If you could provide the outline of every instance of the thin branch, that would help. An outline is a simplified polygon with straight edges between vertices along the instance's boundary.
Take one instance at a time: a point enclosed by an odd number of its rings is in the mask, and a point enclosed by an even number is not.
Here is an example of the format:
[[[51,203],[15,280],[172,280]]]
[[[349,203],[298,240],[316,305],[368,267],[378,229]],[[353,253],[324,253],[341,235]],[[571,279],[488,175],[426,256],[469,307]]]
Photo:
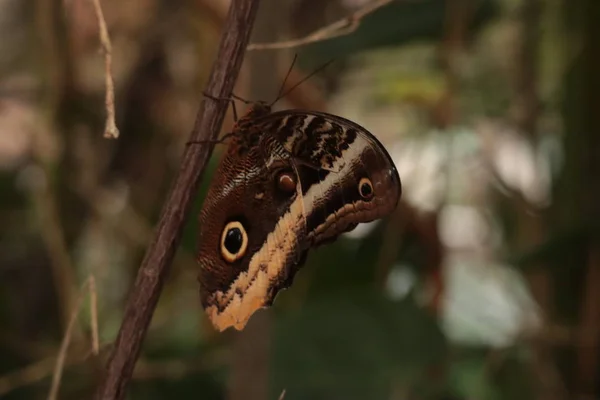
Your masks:
[[[71,336],[79,311],[79,309],[83,301],[83,296],[80,296],[73,311],[66,331],[56,360],[52,382],[48,398],[48,400],[55,400],[57,397],[59,389],[68,348],[71,340]]]
[[[288,94],[287,100],[293,108],[302,109],[316,109],[326,111],[327,105],[324,99],[323,93],[313,84],[309,81],[307,81]],[[196,0],[196,4],[202,8],[201,12],[209,18],[211,23],[219,27],[223,26],[228,7],[227,3],[223,1],[216,1]],[[285,83],[284,91],[288,91],[293,84],[305,77],[305,73],[295,68],[290,73],[289,78]],[[276,77],[278,82],[284,82],[284,75]]]
[[[148,328],[162,288],[179,243],[185,221],[188,215],[202,175],[215,145],[188,145],[184,152],[179,172],[163,208],[154,238],[147,251],[140,267],[126,306],[122,323],[109,359],[105,376],[96,393],[96,399],[108,400],[123,399]],[[230,96],[241,65],[259,4],[259,0],[233,0],[227,17],[217,55],[205,92],[215,97],[221,98]],[[204,99],[201,103],[190,138],[190,142],[204,142],[216,140],[228,106],[226,102]]]
[[[341,19],[331,24],[321,28],[302,38],[292,40],[270,43],[255,43],[247,46],[247,51],[274,49],[287,49],[294,48],[321,41],[347,35],[356,31],[359,26],[362,19],[366,16],[372,13],[378,9],[390,3],[395,0],[376,0],[365,5],[348,16]]]
[[[90,312],[92,340],[92,352],[94,355],[98,355],[100,350],[99,338],[98,327],[97,296],[95,280],[94,276],[90,275],[88,283],[89,287],[90,297]]]
[[[190,360],[183,364],[181,359],[156,361],[140,360],[136,366],[133,376],[133,380],[172,379],[177,379],[214,368],[219,368],[229,364],[230,352],[226,349],[216,348],[204,354],[202,360]],[[50,356],[34,362],[18,370],[0,376],[0,398],[15,390],[41,382],[52,375],[56,364],[56,356]],[[70,350],[65,359],[64,367],[74,367],[86,362],[95,355],[93,351],[82,352],[80,348]],[[112,344],[107,342],[100,345],[103,350],[109,349]]]
[[[91,275],[83,286],[71,315],[67,328],[65,332],[55,364],[52,383],[47,400],[53,400],[57,399],[58,393],[67,355],[68,347],[70,343],[73,330],[85,295],[88,289],[90,292],[90,306],[94,308],[96,305],[95,280]],[[96,315],[96,311],[92,308],[92,320],[93,354],[97,355],[99,350]]]
[[[115,139],[119,137],[119,131],[116,125],[115,116],[114,93],[114,82],[112,74],[112,46],[102,9],[100,4],[100,0],[92,0],[99,26],[99,36],[104,55],[105,65],[105,83],[106,89],[105,102],[106,112],[107,114],[104,135],[105,138]]]

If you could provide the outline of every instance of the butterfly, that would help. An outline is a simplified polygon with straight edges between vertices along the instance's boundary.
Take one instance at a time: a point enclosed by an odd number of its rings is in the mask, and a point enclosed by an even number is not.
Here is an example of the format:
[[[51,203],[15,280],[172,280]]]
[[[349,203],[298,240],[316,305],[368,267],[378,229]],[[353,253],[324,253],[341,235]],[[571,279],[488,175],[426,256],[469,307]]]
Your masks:
[[[200,213],[197,261],[200,266],[199,279],[201,303],[214,327],[221,332],[230,327],[242,330],[252,315],[259,309],[271,306],[278,292],[291,286],[295,275],[304,263],[309,249],[334,241],[341,234],[352,230],[360,223],[373,221],[389,215],[396,207],[401,196],[401,181],[393,160],[378,139],[363,127],[347,119],[328,113],[304,110],[272,111],[272,105],[257,101],[235,124],[231,133],[227,135],[228,147],[216,170]]]

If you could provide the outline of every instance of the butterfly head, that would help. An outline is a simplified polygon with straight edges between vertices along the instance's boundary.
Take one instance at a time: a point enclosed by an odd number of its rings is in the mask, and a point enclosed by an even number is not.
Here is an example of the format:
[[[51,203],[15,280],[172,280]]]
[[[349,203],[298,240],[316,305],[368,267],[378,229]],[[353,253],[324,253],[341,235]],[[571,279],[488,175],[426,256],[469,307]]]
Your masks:
[[[272,105],[266,102],[262,101],[257,101],[252,104],[242,119],[252,120],[270,114],[272,111]]]

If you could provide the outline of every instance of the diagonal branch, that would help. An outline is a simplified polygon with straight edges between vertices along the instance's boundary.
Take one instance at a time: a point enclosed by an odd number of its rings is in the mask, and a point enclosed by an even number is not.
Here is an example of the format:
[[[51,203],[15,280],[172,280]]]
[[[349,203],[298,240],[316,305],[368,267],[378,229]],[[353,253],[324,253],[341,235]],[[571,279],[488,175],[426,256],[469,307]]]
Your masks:
[[[285,49],[294,48],[317,42],[326,40],[341,36],[344,36],[354,32],[359,26],[362,19],[378,9],[390,3],[395,0],[375,0],[368,3],[351,14],[326,26],[314,31],[307,36],[297,39],[271,43],[255,43],[248,45],[247,50]]]
[[[108,400],[123,399],[129,382],[163,285],[178,246],[184,223],[188,214],[201,177],[214,146],[192,145],[186,147],[182,160],[180,170],[163,209],[154,238],[146,253],[141,265],[125,309],[124,318],[109,359],[105,376],[96,394],[96,399]],[[258,6],[259,0],[233,0],[228,13],[217,55],[205,92],[220,98],[230,96],[242,63],[245,49],[248,43]],[[190,139],[193,142],[216,141],[228,103],[205,99],[201,103]]]

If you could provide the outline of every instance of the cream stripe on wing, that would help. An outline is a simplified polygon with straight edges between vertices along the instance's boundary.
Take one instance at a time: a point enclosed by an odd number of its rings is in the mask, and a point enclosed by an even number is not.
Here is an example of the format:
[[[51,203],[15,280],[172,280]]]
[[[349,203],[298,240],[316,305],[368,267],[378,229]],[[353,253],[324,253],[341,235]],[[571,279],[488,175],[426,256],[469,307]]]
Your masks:
[[[270,233],[262,247],[251,258],[247,272],[242,272],[233,283],[225,296],[229,303],[221,313],[216,306],[209,307],[207,311],[213,323],[218,329],[223,330],[232,325],[239,330],[243,329],[251,315],[258,309],[263,307],[268,295],[271,281],[279,277],[286,266],[287,255],[297,250],[298,242],[298,230],[302,228],[302,197],[297,197],[292,203],[289,210],[276,224],[274,231]],[[237,289],[240,289],[243,295],[239,294]]]
[[[282,274],[286,268],[287,256],[303,250],[298,248],[300,243],[305,239],[298,236],[304,234],[304,215],[309,215],[313,210],[315,205],[325,201],[328,191],[335,190],[335,186],[344,176],[343,169],[339,173],[331,172],[318,184],[311,186],[305,195],[301,195],[301,182],[296,183],[298,194],[288,210],[278,221],[274,229],[267,237],[264,244],[251,258],[247,271],[240,274],[232,284],[226,294],[217,292],[215,296],[224,298],[227,305],[222,312],[215,306],[208,307],[207,312],[216,328],[223,330],[232,325],[239,330],[243,329],[252,314],[259,309],[263,307],[268,299],[272,281],[282,278]],[[353,143],[342,153],[342,157],[335,160],[334,167],[347,160],[345,168],[350,168],[357,160],[366,147],[364,140],[358,140]]]
[[[239,173],[233,178],[224,185],[220,196],[224,198],[233,190],[239,185],[242,184],[246,186],[247,181],[252,178],[252,179],[259,175],[263,171],[258,167],[254,167],[249,171],[245,169]]]
[[[306,213],[309,214],[313,211],[313,206],[323,200],[327,193],[338,181],[342,180],[345,170],[350,167],[361,154],[365,147],[365,143],[357,137],[357,139],[346,150],[342,152],[342,156],[336,159],[333,164],[333,170],[344,164],[346,165],[338,172],[329,172],[324,180],[315,185],[312,185],[304,196],[307,207]]]

